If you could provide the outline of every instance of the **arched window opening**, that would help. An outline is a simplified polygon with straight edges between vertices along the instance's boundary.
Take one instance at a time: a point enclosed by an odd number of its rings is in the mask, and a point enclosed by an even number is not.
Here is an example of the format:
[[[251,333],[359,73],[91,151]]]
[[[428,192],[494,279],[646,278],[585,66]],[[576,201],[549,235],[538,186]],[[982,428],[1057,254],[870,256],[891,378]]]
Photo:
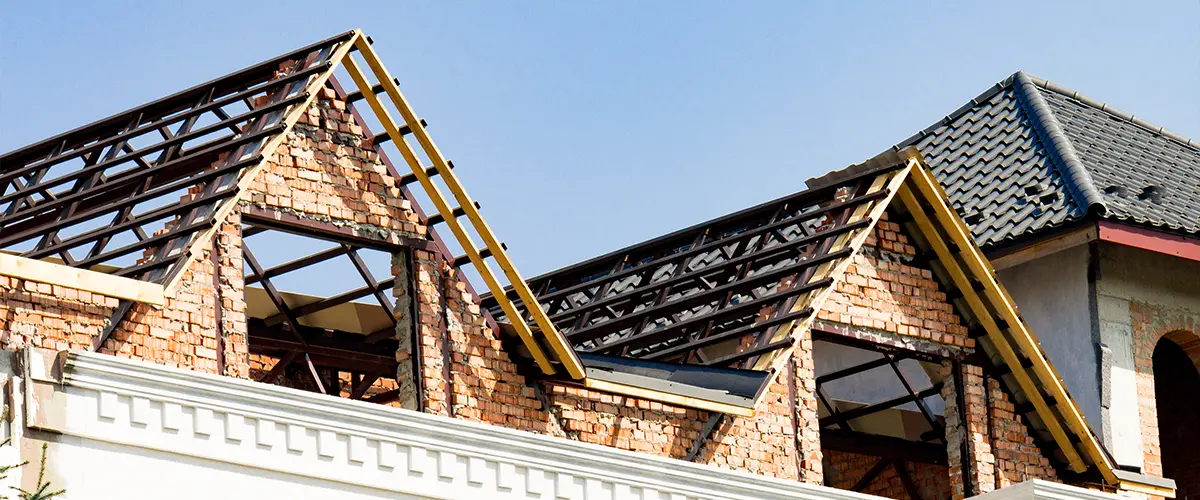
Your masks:
[[[1153,354],[1153,363],[1156,401],[1162,462],[1164,476],[1175,480],[1177,484],[1177,500],[1200,500],[1200,374],[1185,350],[1169,337],[1158,342]]]

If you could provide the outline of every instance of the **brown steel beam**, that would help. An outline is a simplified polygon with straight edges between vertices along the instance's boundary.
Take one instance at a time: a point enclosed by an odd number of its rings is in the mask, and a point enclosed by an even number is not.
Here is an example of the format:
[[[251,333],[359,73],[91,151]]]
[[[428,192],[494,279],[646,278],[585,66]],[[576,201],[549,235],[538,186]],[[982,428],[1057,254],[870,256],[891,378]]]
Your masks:
[[[835,429],[821,429],[821,446],[826,449],[857,454],[876,456],[888,459],[901,460],[945,466],[948,462],[946,447],[941,444],[912,441],[896,437]]]

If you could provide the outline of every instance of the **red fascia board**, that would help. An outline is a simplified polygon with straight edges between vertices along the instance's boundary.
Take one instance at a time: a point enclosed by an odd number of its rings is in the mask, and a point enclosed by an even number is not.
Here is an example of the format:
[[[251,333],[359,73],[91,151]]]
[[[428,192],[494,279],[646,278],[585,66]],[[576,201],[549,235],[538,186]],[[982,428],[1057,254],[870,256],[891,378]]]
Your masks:
[[[1101,220],[1098,224],[1099,230],[1099,240],[1105,241],[1196,261],[1200,261],[1200,238],[1196,238],[1173,234],[1142,227],[1133,226]]]

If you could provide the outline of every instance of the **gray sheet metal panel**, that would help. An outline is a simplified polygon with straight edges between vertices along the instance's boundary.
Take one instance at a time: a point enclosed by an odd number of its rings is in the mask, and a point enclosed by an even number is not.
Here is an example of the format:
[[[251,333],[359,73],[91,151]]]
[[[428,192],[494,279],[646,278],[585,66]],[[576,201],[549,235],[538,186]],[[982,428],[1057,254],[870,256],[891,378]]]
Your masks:
[[[580,358],[586,368],[587,376],[599,380],[629,385],[689,397],[746,407],[753,405],[756,392],[771,373],[764,371],[726,369],[692,365],[682,365],[586,354],[580,353]]]

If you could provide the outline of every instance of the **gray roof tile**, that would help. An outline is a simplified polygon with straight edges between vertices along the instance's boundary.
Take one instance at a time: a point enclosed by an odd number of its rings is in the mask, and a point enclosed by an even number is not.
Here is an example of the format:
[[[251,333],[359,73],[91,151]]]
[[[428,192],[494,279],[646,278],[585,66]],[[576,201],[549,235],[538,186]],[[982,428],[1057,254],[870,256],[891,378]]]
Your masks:
[[[957,210],[966,218],[978,243],[987,247],[1084,218],[1087,214],[1190,233],[1200,233],[1200,146],[1195,142],[1058,85],[1017,72],[934,125],[894,147],[898,150],[913,144],[920,149]]]

